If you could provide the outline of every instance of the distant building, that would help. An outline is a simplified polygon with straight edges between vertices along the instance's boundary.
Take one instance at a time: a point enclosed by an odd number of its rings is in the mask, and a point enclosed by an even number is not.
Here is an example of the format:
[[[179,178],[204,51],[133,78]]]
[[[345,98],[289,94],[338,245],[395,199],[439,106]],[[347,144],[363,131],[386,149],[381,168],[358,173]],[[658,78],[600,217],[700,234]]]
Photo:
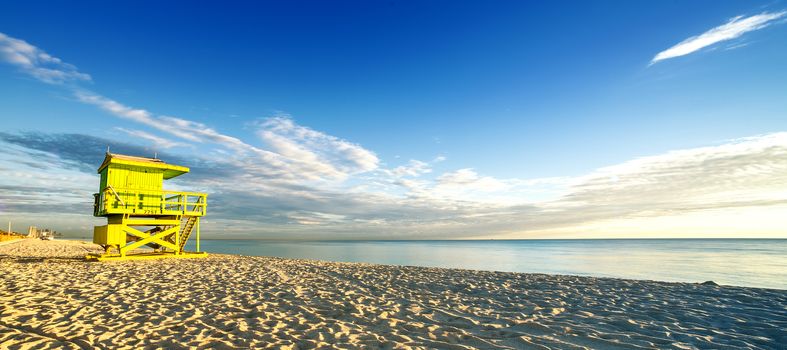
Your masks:
[[[28,231],[27,237],[29,238],[50,239],[58,237],[61,237],[61,234],[59,232],[46,228],[40,229],[35,226],[29,226]]]

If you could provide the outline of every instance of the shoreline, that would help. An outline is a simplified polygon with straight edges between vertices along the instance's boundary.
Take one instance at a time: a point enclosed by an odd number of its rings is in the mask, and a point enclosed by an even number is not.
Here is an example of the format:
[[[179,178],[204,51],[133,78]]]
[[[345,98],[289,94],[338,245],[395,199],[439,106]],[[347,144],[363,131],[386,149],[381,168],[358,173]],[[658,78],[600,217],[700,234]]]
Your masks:
[[[634,278],[630,277],[596,274],[537,272],[458,267],[431,265],[414,265],[363,261],[333,260],[314,258],[288,257],[282,257],[271,255],[256,255],[233,253],[215,253],[208,251],[209,255],[219,255],[247,257],[277,258],[310,261],[322,263],[329,263],[366,264],[399,267],[431,268],[464,270],[469,271],[510,273],[573,277],[586,277],[590,278],[624,280],[679,284],[701,284],[711,282],[722,287],[749,288],[783,291],[787,291],[787,288],[770,287],[764,286],[729,284],[712,279],[687,281],[683,280],[664,280],[649,278]],[[388,240],[360,241],[354,240],[350,241],[334,240],[306,240],[305,242],[416,242],[420,241],[435,242],[474,242],[471,240]],[[58,241],[64,241],[83,242],[92,245],[92,239],[74,238],[59,238]],[[202,241],[239,241],[235,239],[202,239]],[[293,241],[265,240],[248,239],[252,241],[264,241],[290,243]],[[773,239],[747,238],[742,240],[783,240],[787,239]],[[617,240],[651,240],[649,239],[613,239]],[[606,239],[588,239],[589,241],[596,240],[608,240]],[[719,240],[714,237],[707,240]],[[550,241],[562,241],[562,239],[556,239]],[[736,238],[728,240],[741,240]]]
[[[741,347],[775,349],[787,342],[787,314],[787,291],[746,287],[572,276],[453,269],[216,254],[203,259],[136,261],[103,263],[82,261],[80,257],[97,246],[79,241],[60,240],[50,241],[32,240],[0,247],[0,270],[5,275],[0,290],[0,348],[25,342],[29,346],[76,348],[83,347],[212,347],[241,348],[270,346],[284,348],[471,348],[622,348]]]

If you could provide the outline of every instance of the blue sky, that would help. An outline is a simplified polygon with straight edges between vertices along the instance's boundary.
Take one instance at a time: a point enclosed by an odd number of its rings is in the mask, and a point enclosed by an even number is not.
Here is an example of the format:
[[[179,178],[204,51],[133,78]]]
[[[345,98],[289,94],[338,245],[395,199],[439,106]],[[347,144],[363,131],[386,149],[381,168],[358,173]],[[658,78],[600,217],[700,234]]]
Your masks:
[[[0,3],[0,140],[6,149],[0,160],[0,219],[50,226],[78,235],[100,221],[89,216],[91,195],[98,182],[90,167],[97,167],[108,143],[115,149],[185,163],[195,170],[172,185],[212,193],[209,227],[219,236],[274,238],[445,238],[785,236],[776,219],[787,214],[781,195],[787,192],[783,155],[787,125],[787,25],[786,2],[513,2],[395,2],[167,3]],[[53,209],[69,206],[65,213],[52,215]]]

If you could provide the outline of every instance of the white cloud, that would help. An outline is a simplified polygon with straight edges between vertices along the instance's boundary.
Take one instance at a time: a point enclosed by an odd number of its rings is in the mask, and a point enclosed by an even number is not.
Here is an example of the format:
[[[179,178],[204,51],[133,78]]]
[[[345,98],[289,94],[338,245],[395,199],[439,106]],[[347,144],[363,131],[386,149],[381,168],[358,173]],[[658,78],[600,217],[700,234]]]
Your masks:
[[[411,203],[423,203],[445,211],[445,216],[438,221],[422,223],[435,232],[452,235],[470,234],[474,237],[505,237],[514,238],[537,237],[636,237],[641,234],[650,237],[660,236],[655,228],[636,224],[655,223],[670,230],[659,234],[674,237],[719,235],[718,226],[726,226],[725,234],[737,230],[737,235],[783,236],[782,218],[787,212],[787,133],[776,133],[728,141],[720,145],[673,151],[662,154],[634,159],[620,164],[601,168],[586,175],[574,178],[518,179],[497,179],[480,175],[469,168],[443,174],[435,182],[402,180],[398,183],[409,190],[414,199]],[[735,212],[755,213],[759,209],[761,213],[755,233],[747,221],[736,219]],[[551,194],[537,201],[529,201],[529,197],[543,189]],[[616,228],[605,233],[604,227]]]
[[[259,129],[257,135],[275,152],[313,169],[322,174],[340,178],[353,174],[368,172],[378,168],[379,160],[374,153],[354,143],[296,124],[291,118],[278,116],[266,119],[257,125]]]
[[[116,116],[143,124],[180,138],[191,141],[201,143],[205,141],[210,141],[235,151],[239,155],[246,155],[251,153],[271,164],[281,165],[282,162],[277,155],[245,143],[238,138],[222,134],[201,123],[169,116],[155,116],[147,110],[129,107],[116,101],[85,90],[77,90],[73,93],[79,101],[88,104],[94,105]]]
[[[614,221],[636,236],[636,227],[620,223],[645,218],[661,218],[664,228],[676,216],[695,213],[704,220],[716,219],[734,226],[735,221],[712,213],[739,208],[774,208],[784,204],[787,193],[787,132],[730,141],[722,145],[669,152],[599,169],[585,176],[573,178],[559,177],[540,179],[497,179],[466,168],[439,174],[431,179],[423,175],[433,173],[431,165],[446,158],[438,157],[428,163],[416,160],[392,169],[381,168],[377,154],[357,144],[295,123],[290,117],[272,117],[253,125],[257,135],[266,146],[256,146],[221,132],[205,124],[173,116],[165,116],[132,107],[88,91],[69,86],[80,102],[93,105],[121,118],[134,121],[183,140],[201,144],[202,153],[180,158],[193,161],[189,187],[211,193],[212,217],[206,221],[206,229],[228,230],[219,223],[229,223],[234,233],[243,229],[282,238],[298,233],[302,237],[358,238],[373,237],[420,238],[456,238],[472,236],[530,237],[556,232],[581,234],[583,229]],[[0,176],[0,209],[32,216],[69,204],[82,203],[72,210],[89,213],[89,198],[96,184],[91,151],[109,141],[83,135],[61,135],[42,147],[41,135],[14,135],[0,132],[0,139],[14,146],[0,156],[0,170],[12,176]],[[22,41],[1,36],[3,58],[48,84],[90,79],[75,68]],[[773,20],[735,18],[726,26],[758,29]],[[179,143],[141,131],[118,129],[166,147]],[[52,184],[64,180],[76,184],[73,188],[58,188],[64,194],[50,195]],[[741,34],[746,31],[719,28],[714,38]],[[692,51],[674,51],[658,60],[681,55]],[[784,220],[772,214],[762,215],[762,220]],[[82,143],[93,139],[93,148],[86,150]],[[61,73],[40,70],[44,65]],[[66,198],[56,203],[50,198]],[[781,213],[778,209],[762,213]]]
[[[270,150],[251,145],[236,137],[221,133],[205,124],[171,116],[158,116],[146,110],[129,107],[116,101],[85,90],[76,90],[75,95],[80,102],[94,105],[116,116],[146,125],[179,138],[198,143],[211,142],[232,151],[231,156],[224,160],[258,175],[263,175],[267,178],[273,178],[294,180],[329,181],[344,180],[349,175],[371,171],[377,168],[379,161],[374,153],[358,145],[294,123],[290,118],[280,117],[269,118],[255,125],[258,129],[257,134],[271,148]]]
[[[237,138],[221,134],[203,124],[179,118],[166,116],[155,116],[150,112],[146,110],[129,107],[109,98],[84,90],[77,90],[73,93],[79,101],[88,104],[94,105],[119,117],[140,123],[181,138],[195,142],[212,141],[233,149],[240,151],[249,151],[254,149],[250,146],[237,139]]]
[[[150,112],[142,109],[136,109],[123,105],[118,102],[90,92],[82,90],[77,90],[74,94],[80,102],[95,105],[117,116],[152,126],[156,125],[156,122]]]
[[[175,147],[188,147],[192,145],[180,142],[173,141],[150,133],[140,130],[131,130],[119,127],[114,128],[119,131],[123,132],[133,137],[145,140],[153,144],[154,147],[160,149],[167,149]]]
[[[294,223],[301,225],[319,225],[341,223],[346,219],[346,216],[326,213],[316,212],[296,212],[294,213],[288,213],[287,216]]]
[[[734,140],[721,145],[668,152],[661,155],[638,158],[618,165],[602,168],[580,179],[572,189],[572,193],[561,201],[565,203],[622,206],[639,210],[669,210],[701,208],[743,201],[772,200],[771,194],[787,190],[787,132]]]
[[[296,181],[341,181],[352,175],[371,171],[378,168],[379,160],[374,153],[356,144],[294,123],[290,118],[278,117],[270,118],[258,124],[258,134],[272,150],[251,145],[236,137],[221,133],[202,123],[171,116],[157,115],[144,109],[134,108],[71,84],[70,89],[78,101],[98,107],[116,116],[142,124],[181,139],[197,143],[213,143],[231,151],[215,150],[226,155],[225,161],[252,174],[269,179]],[[4,60],[19,67],[25,72],[46,83],[57,84],[71,81],[90,80],[90,76],[79,72],[73,65],[68,64],[25,42],[0,33],[0,53]],[[183,144],[168,140],[146,132],[122,129],[118,130],[152,142],[159,147],[168,148]]]
[[[465,168],[454,171],[445,173],[437,177],[433,185],[426,188],[422,188],[419,195],[435,199],[474,202],[497,205],[510,204],[513,202],[520,203],[526,202],[528,200],[509,191],[512,187],[510,181],[497,179],[490,176],[481,176],[473,169],[469,168]]]
[[[720,42],[737,38],[746,33],[764,28],[776,20],[786,15],[787,11],[772,13],[764,13],[748,17],[738,16],[731,19],[726,23],[717,27],[711,29],[699,35],[691,37],[659,53],[652,59],[651,64],[668,59],[687,55],[714,44]]]
[[[473,169],[469,168],[461,169],[456,171],[443,174],[438,179],[439,184],[453,185],[459,185],[468,184],[476,181],[479,177],[477,173]]]
[[[681,226],[692,236],[714,236],[719,226],[727,227],[724,232],[777,236],[782,235],[787,195],[787,132],[729,141],[716,146],[680,150],[636,159],[600,169],[577,178],[501,179],[481,175],[469,168],[445,173],[433,180],[400,178],[396,181],[404,193],[360,191],[348,191],[346,187],[330,188],[311,182],[305,175],[292,181],[289,176],[262,178],[254,168],[238,167],[234,161],[223,158],[203,159],[193,166],[187,181],[189,189],[209,192],[213,201],[212,222],[232,222],[234,232],[248,231],[272,238],[367,238],[556,237],[586,237],[658,235],[656,227],[669,228],[663,235],[679,236]],[[22,180],[26,174],[45,174],[54,182],[69,166],[55,154],[46,153],[46,161],[30,163],[51,168],[25,171],[12,177],[22,182],[3,183],[19,193],[41,193],[24,201],[13,201],[12,213],[32,207],[48,211],[47,181],[35,189],[22,189],[17,186],[31,186],[33,180]],[[19,154],[7,154],[6,164],[24,164],[28,150],[19,147],[37,147],[43,137],[33,134],[23,140],[14,135],[0,134]],[[67,197],[83,201],[93,189],[95,176],[92,172],[78,182],[88,187]],[[740,209],[758,217],[757,233],[748,229],[746,220],[737,220],[735,215]],[[53,152],[83,152],[76,141],[68,147],[51,147],[47,144],[36,148]],[[529,197],[543,190],[551,192],[550,196],[534,201]],[[353,177],[354,181],[375,181],[380,178]],[[224,229],[206,224],[206,232]],[[55,144],[64,144],[62,137],[51,139]],[[390,176],[383,172],[371,172],[377,176]],[[5,191],[12,200],[16,192]],[[100,146],[105,142],[97,139],[93,144]]]
[[[405,165],[399,166],[391,170],[390,172],[393,176],[400,177],[408,176],[411,177],[417,177],[432,172],[430,164],[422,161],[412,159]]]
[[[51,84],[59,84],[70,81],[90,81],[91,77],[87,74],[81,73],[72,65],[65,63],[57,57],[53,57],[42,50],[22,40],[13,38],[3,33],[0,33],[0,58],[9,63],[18,67],[26,73],[43,82]]]
[[[258,134],[274,151],[268,150],[251,145],[236,137],[221,133],[202,123],[172,116],[156,115],[144,109],[133,108],[111,99],[75,86],[70,87],[78,101],[98,107],[116,116],[137,122],[182,139],[197,143],[212,142],[232,151],[231,157],[235,165],[267,177],[314,180],[343,180],[349,175],[367,172],[378,168],[379,160],[374,153],[358,145],[294,123],[290,118],[278,117],[270,118],[257,125],[260,129]],[[12,38],[0,32],[0,53],[5,60],[21,68],[27,73],[46,83],[61,83],[69,81],[90,80],[90,76],[79,72],[73,65],[68,64],[21,40]],[[169,148],[180,144],[145,132],[122,129],[127,133],[154,142],[158,147]]]

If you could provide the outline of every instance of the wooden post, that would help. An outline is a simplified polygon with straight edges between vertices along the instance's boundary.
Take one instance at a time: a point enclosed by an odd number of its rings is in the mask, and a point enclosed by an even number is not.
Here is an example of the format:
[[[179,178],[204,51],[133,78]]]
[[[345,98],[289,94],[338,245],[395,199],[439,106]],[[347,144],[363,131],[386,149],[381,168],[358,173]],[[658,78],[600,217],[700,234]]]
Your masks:
[[[177,248],[174,252],[175,255],[179,255],[181,253],[180,244],[180,238],[181,232],[185,227],[182,222],[182,217],[178,217],[178,219],[179,223],[178,228],[175,232],[175,245]]]

